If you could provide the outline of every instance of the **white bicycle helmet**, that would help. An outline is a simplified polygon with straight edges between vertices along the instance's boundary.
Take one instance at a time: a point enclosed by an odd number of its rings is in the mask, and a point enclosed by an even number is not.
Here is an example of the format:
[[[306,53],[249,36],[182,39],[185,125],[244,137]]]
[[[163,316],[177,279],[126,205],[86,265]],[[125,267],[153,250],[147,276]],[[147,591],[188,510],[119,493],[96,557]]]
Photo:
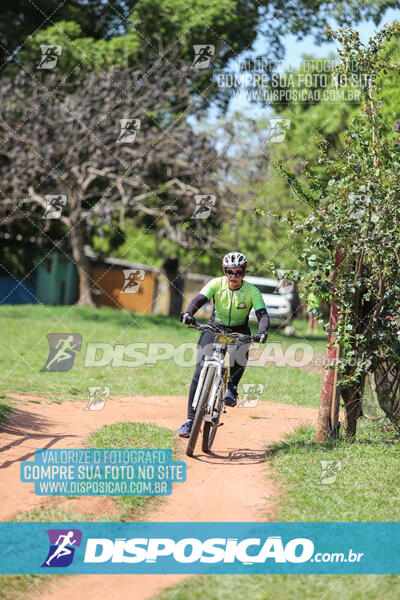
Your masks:
[[[243,253],[237,252],[232,252],[225,255],[222,261],[222,265],[223,269],[227,268],[236,267],[242,266],[245,270],[247,266],[247,261],[246,257]]]

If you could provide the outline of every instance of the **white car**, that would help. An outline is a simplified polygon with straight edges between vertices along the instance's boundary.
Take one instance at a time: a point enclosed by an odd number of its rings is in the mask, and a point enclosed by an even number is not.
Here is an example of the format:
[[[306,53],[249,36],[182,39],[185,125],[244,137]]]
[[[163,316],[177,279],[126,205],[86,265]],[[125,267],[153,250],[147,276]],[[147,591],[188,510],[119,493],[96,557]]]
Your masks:
[[[267,311],[269,315],[271,325],[285,326],[291,323],[293,316],[291,303],[288,296],[287,289],[281,286],[278,280],[270,278],[247,276],[243,279],[249,283],[255,285],[260,291],[266,306]],[[253,308],[249,315],[249,320],[254,321],[258,321]]]

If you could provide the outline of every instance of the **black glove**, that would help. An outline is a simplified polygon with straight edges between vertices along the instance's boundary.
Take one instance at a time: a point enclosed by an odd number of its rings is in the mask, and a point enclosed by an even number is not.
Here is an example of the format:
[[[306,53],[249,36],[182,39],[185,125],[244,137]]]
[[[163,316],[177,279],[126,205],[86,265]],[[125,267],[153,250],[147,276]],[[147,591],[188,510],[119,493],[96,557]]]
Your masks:
[[[260,343],[265,343],[267,340],[267,333],[256,332],[253,336],[252,336],[254,341]]]
[[[181,313],[179,318],[182,323],[189,325],[194,325],[196,322],[195,318],[190,313],[184,312],[186,313]]]

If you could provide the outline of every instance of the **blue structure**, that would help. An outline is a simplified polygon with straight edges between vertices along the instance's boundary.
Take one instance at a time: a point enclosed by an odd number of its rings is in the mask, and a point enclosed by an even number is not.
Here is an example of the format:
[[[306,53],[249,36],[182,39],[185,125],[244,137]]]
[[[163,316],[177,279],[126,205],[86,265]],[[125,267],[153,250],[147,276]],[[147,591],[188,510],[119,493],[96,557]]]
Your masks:
[[[73,304],[77,301],[78,289],[78,278],[76,266],[70,257],[57,252],[53,252],[46,257],[40,264],[37,271],[36,290],[37,301],[43,304],[54,305],[68,305]]]
[[[20,281],[12,278],[13,277],[0,277],[0,306],[5,304],[9,305],[20,304],[33,304],[37,303],[36,293],[33,287],[29,285],[24,281]]]

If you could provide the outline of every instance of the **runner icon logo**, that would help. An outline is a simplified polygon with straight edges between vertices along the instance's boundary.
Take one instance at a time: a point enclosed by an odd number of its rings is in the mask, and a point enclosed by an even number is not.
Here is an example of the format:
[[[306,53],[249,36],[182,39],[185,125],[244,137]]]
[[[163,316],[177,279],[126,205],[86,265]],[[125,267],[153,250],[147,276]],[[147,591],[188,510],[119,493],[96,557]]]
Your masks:
[[[140,282],[144,280],[145,276],[145,271],[142,269],[123,269],[123,273],[124,275],[125,281],[120,293],[137,293],[140,287]]]
[[[101,410],[104,408],[106,401],[109,397],[110,393],[110,387],[92,386],[88,387],[89,393],[89,398],[87,406],[84,410]]]
[[[58,219],[61,217],[63,208],[67,205],[67,195],[46,195],[45,197],[46,203],[46,207],[45,212],[42,217],[44,219]]]
[[[141,119],[121,119],[119,120],[121,131],[118,139],[118,143],[132,143],[135,141],[137,132],[140,130],[141,124]]]
[[[208,67],[211,59],[214,55],[215,51],[215,46],[210,44],[203,45],[192,45],[195,53],[195,57],[193,62],[192,67],[196,69],[204,69]]]
[[[49,353],[46,363],[41,370],[43,372],[64,372],[70,370],[73,365],[76,351],[80,351],[82,343],[82,336],[79,334],[52,333],[46,335],[50,346]]]
[[[330,484],[335,482],[337,478],[338,472],[342,470],[342,460],[321,460],[321,473],[320,484]]]
[[[349,213],[350,218],[357,220],[363,219],[366,209],[371,203],[371,197],[363,193],[355,194],[353,193],[349,193],[348,196],[350,212]],[[376,222],[377,218],[376,215],[372,215],[373,218],[371,218],[372,222]]]
[[[70,530],[66,529],[52,529],[46,531],[49,537],[50,545],[49,551],[47,556],[41,567],[51,567],[56,568],[69,566],[73,560],[75,548],[80,546],[82,538],[82,534],[80,530],[74,529]]]
[[[207,218],[210,216],[212,208],[215,206],[216,199],[215,195],[196,195],[194,196],[196,204],[194,212],[191,218],[195,218],[198,219],[203,218]]]
[[[38,69],[53,69],[57,64],[58,58],[61,54],[62,50],[62,45],[47,45],[41,44],[40,46],[42,54],[41,60],[37,68]]]
[[[243,399],[240,400],[237,406],[245,408],[253,408],[257,406],[260,398],[264,391],[264,385],[256,383],[242,383],[243,391]]]
[[[286,136],[286,133],[289,128],[291,123],[290,119],[283,118],[279,117],[275,117],[268,120],[269,124],[269,128],[267,136],[267,140],[271,143],[278,143],[283,142]]]

